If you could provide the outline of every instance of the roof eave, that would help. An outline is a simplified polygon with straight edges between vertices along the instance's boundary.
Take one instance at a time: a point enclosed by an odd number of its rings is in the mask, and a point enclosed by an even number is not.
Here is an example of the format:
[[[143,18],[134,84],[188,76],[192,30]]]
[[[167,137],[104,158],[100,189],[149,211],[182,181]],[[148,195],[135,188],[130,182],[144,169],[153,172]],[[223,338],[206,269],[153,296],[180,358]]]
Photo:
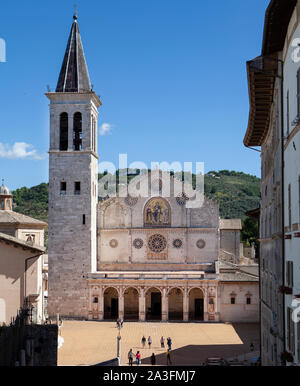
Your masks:
[[[282,50],[284,46],[286,36],[290,20],[298,0],[271,0],[271,1],[266,11],[265,18],[262,51],[262,55],[268,55]]]
[[[262,146],[269,129],[270,117],[270,112],[273,101],[274,88],[275,84],[275,79],[277,72],[277,61],[270,57],[263,57],[261,56],[247,62],[247,71],[249,95],[250,107],[247,131],[244,138],[244,144],[246,147],[253,146]],[[267,60],[268,65],[265,64]],[[271,66],[270,63],[274,63]]]
[[[45,253],[46,249],[45,247],[42,247],[35,244],[31,244],[22,240],[16,238],[12,236],[6,235],[7,234],[0,233],[0,240],[2,240],[7,243],[11,243],[17,245],[21,247],[32,251],[33,252],[39,252],[41,255]]]

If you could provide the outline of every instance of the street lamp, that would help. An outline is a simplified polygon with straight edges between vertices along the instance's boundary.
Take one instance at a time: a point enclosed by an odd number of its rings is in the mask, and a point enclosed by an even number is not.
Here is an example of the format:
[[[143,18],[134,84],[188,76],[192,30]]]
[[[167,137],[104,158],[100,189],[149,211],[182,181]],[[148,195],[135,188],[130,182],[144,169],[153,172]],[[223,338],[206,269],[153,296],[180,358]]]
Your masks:
[[[120,332],[122,327],[122,325],[119,321],[119,323],[117,323],[118,332],[117,341],[117,356],[119,363],[120,366],[121,358],[121,336]]]

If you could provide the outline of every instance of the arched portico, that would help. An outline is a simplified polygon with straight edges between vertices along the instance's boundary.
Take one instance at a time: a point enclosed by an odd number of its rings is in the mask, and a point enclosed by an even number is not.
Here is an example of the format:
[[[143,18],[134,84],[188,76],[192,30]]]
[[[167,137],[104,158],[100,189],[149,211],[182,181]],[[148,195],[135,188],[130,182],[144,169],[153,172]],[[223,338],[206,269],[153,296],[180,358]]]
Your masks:
[[[168,295],[168,320],[172,321],[179,320],[183,320],[183,293],[181,289],[179,288],[173,288],[169,290]]]
[[[139,318],[139,293],[137,289],[133,287],[129,287],[125,289],[124,294],[124,320],[138,320]]]
[[[189,292],[189,320],[202,321],[204,321],[204,305],[205,307],[204,300],[204,293],[202,289],[198,288],[192,288]]]
[[[152,287],[147,290],[145,295],[146,305],[146,320],[161,320],[162,318],[162,296],[161,292],[158,288]]]
[[[109,320],[113,319],[118,319],[119,313],[119,294],[116,288],[112,287],[109,287],[105,289],[104,294],[104,319],[109,319]]]
[[[94,282],[89,291],[90,296],[89,305],[89,314],[91,319],[106,320],[113,320],[120,319],[136,321],[188,321],[218,321],[217,301],[216,294],[216,287],[210,286],[208,290],[206,287],[172,286],[149,286],[132,284],[116,286],[111,285],[103,286],[96,286]]]

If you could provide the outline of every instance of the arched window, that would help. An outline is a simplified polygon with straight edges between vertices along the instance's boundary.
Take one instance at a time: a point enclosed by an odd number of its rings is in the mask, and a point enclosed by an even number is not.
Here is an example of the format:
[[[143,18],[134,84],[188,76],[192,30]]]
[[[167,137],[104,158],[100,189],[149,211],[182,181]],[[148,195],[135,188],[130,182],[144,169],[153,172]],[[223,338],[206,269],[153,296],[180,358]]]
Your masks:
[[[66,113],[62,113],[60,116],[60,150],[63,151],[64,151],[68,150],[68,114]]]
[[[92,131],[91,138],[92,136],[91,141],[92,141],[91,148],[93,152],[94,150],[94,146],[95,148],[94,143],[94,119],[92,115],[91,123],[92,127]]]
[[[73,150],[78,151],[82,150],[82,114],[79,112],[78,112],[74,114],[73,134]]]

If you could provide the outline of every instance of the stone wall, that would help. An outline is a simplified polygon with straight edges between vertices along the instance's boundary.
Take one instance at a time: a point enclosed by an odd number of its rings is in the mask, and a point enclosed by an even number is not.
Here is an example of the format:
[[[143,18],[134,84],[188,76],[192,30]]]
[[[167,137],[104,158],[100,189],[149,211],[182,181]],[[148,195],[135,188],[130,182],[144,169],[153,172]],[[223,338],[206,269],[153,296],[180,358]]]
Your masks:
[[[98,103],[94,93],[63,93],[48,93],[47,95],[51,101],[50,111],[49,194],[49,278],[48,313],[50,317],[58,313],[64,317],[87,318],[88,296],[86,278],[86,273],[96,271],[97,218],[98,185],[98,158],[92,147],[92,121],[99,116],[97,111]],[[60,113],[67,112],[69,119],[69,138],[67,151],[59,151]],[[82,112],[82,151],[73,151],[73,117],[76,112]],[[65,194],[61,194],[60,189],[61,182],[66,182],[67,186]],[[80,195],[74,193],[75,182],[80,182]]]
[[[2,327],[2,332],[0,329],[0,366],[57,366],[58,334],[58,327],[55,325],[24,325],[24,321],[18,318],[16,323],[8,327]]]

